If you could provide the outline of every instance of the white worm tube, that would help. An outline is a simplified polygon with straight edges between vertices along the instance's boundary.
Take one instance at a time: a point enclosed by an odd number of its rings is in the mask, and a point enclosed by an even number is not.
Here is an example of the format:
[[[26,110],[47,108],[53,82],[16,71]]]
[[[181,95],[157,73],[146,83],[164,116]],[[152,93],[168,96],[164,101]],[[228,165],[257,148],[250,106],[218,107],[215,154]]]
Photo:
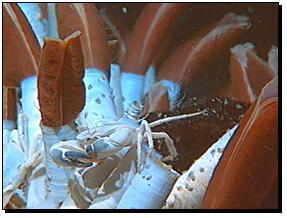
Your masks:
[[[117,119],[119,119],[123,116],[124,112],[123,105],[123,100],[121,88],[121,75],[120,66],[117,64],[111,64],[110,69],[111,67],[111,73],[110,84],[114,98],[114,103],[116,111],[117,117]]]
[[[18,129],[19,128],[24,130],[26,122],[28,122],[28,128],[25,132],[27,139],[28,152],[28,156],[32,155],[42,144],[39,145],[39,138],[42,138],[42,132],[40,127],[41,115],[39,110],[39,106],[37,88],[37,78],[36,76],[32,76],[25,79],[21,82],[21,89],[22,95],[21,99],[22,109],[22,113],[25,115],[21,115],[21,112],[17,113],[20,114],[18,122]]]
[[[189,169],[189,170],[179,177],[166,201],[166,205],[162,208],[187,209],[195,209],[200,207],[202,201],[210,180],[211,180],[214,171],[221,157],[223,152],[229,141],[233,135],[237,127],[236,126],[226,133],[204,153]]]
[[[170,169],[164,164],[149,157],[147,157],[144,164],[143,169],[140,174],[138,173],[135,175],[130,185],[127,190],[123,195],[117,207],[119,209],[157,209],[161,208],[172,188],[175,182],[179,175],[174,170]]]
[[[143,97],[144,86],[145,80],[145,76],[131,73],[125,72],[123,72],[121,76],[121,83],[123,99],[124,109],[125,111],[129,108],[130,104],[134,102],[135,101],[141,101]]]
[[[5,187],[15,178],[18,173],[18,168],[25,160],[25,156],[24,152],[19,145],[18,136],[17,130],[13,130],[11,131],[4,128],[3,131],[3,186]]]
[[[85,106],[83,110],[80,114],[77,120],[78,125],[83,129],[87,129],[95,127],[99,120],[116,120],[116,113],[113,101],[111,88],[110,88],[108,80],[103,72],[94,68],[92,69],[86,69],[85,74],[84,80],[86,92],[86,102]]]
[[[160,83],[168,89],[168,93],[170,106],[170,110],[174,110],[177,106],[180,95],[181,88],[180,85],[174,82],[167,80],[161,80]]]
[[[41,47],[42,47],[44,42],[43,39],[47,34],[47,20],[43,18],[42,12],[40,7],[39,4],[40,3],[18,3],[18,5],[21,9],[25,15],[33,30]]]
[[[144,95],[146,95],[154,84],[156,80],[156,70],[155,66],[151,65],[150,65],[146,72],[146,76],[144,86]]]
[[[69,187],[68,185],[71,174],[71,170],[60,167],[54,163],[50,154],[50,148],[55,144],[61,141],[70,140],[75,139],[77,134],[74,128],[68,125],[61,126],[57,131],[53,128],[42,126],[43,136],[45,147],[45,159],[47,179],[48,190],[48,198],[51,196],[55,203],[57,205],[62,202],[67,198],[69,191]]]

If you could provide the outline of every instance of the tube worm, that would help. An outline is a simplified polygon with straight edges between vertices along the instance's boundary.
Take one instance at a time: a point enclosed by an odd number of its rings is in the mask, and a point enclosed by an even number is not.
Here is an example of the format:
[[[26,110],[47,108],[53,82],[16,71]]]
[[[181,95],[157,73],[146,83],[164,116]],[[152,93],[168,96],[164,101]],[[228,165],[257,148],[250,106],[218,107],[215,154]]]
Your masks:
[[[254,46],[250,43],[246,43],[241,45],[237,45],[231,49],[230,67],[229,69],[231,80],[228,87],[224,87],[224,94],[219,94],[222,95],[239,100],[248,103],[252,103],[256,100],[260,93],[262,89],[275,75],[275,73],[269,65],[260,58],[257,55],[254,50]]]
[[[84,84],[82,80],[84,76],[84,58],[79,37],[81,33],[77,31],[66,38],[65,40],[46,38],[45,39],[40,61],[38,77],[38,91],[40,110],[42,117],[41,125],[43,134],[45,149],[48,191],[48,200],[51,196],[53,207],[59,207],[59,204],[64,201],[68,193],[68,181],[71,173],[69,169],[64,169],[57,166],[52,160],[50,153],[50,149],[52,145],[60,141],[75,139],[77,134],[75,129],[74,122],[80,112],[84,108],[85,91]]]
[[[127,51],[122,67],[122,83],[124,102],[124,109],[126,110],[133,101],[141,100],[143,96],[144,82],[145,80],[144,75],[161,45],[161,41],[167,33],[170,25],[174,17],[182,10],[182,4],[158,3],[153,4],[148,4],[138,19],[129,38],[127,46]]]
[[[230,142],[221,159],[214,173],[201,207],[206,208],[277,208],[278,204],[276,196],[278,193],[277,181],[278,177],[278,99],[278,81],[277,76],[264,87],[258,99],[251,107],[241,122],[238,129],[233,138]],[[272,199],[266,199],[272,196]]]
[[[220,21],[204,30],[200,32],[186,43],[179,47],[164,63],[161,67],[158,73],[158,78],[162,80],[163,84],[169,88],[169,96],[171,104],[171,109],[177,100],[181,87],[185,88],[189,84],[191,91],[202,95],[195,87],[199,88],[197,82],[190,83],[198,78],[206,69],[207,63],[211,61],[215,64],[217,59],[222,58],[219,54],[226,53],[228,49],[236,40],[243,31],[249,28],[250,24],[248,17],[237,15],[233,13],[228,13]],[[210,84],[206,88],[206,90],[211,89]],[[209,75],[209,79],[214,75]],[[200,83],[202,87],[203,83]]]
[[[9,87],[17,87],[21,81],[25,78],[36,74],[40,51],[40,47],[33,32],[28,23],[25,17],[19,7],[14,3],[5,3],[3,9],[3,52],[3,68],[4,72],[3,79],[3,85]]]
[[[3,16],[4,22],[4,59],[3,63],[4,69],[4,85],[10,89],[10,87],[16,87],[21,86],[21,100],[20,98],[21,107],[19,107],[19,115],[18,126],[20,141],[27,155],[33,155],[29,152],[35,149],[29,149],[31,148],[35,148],[34,143],[37,138],[41,131],[39,126],[40,118],[40,114],[37,107],[38,104],[35,84],[28,82],[34,79],[37,72],[37,63],[39,58],[40,48],[39,44],[28,22],[18,5],[13,3],[5,3],[4,6]],[[7,104],[9,113],[16,115],[16,108],[17,94],[15,89],[10,95]],[[26,118],[28,119],[21,119]]]
[[[105,30],[102,20],[95,5],[90,3],[82,4],[84,3],[66,3],[62,4],[56,4],[57,26],[60,37],[65,37],[72,32],[76,30],[82,30],[81,42],[83,49],[85,64],[85,75],[84,80],[86,91],[86,104],[77,121],[77,122],[81,129],[86,129],[94,126],[97,120],[102,119],[116,119],[116,113],[112,96],[112,91],[109,85],[108,78],[109,61]]]

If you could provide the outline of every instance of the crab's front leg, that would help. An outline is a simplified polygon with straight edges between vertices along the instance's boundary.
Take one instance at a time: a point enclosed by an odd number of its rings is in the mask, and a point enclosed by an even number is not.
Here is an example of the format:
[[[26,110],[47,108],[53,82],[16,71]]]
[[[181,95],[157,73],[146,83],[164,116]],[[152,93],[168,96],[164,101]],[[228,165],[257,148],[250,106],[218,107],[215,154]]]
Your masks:
[[[137,132],[137,139],[136,143],[137,147],[137,166],[137,170],[140,174],[140,171],[142,163],[142,149],[143,141],[146,137],[147,139],[149,150],[149,156],[153,150],[154,146],[153,144],[152,133],[151,129],[147,121],[145,120],[143,120],[140,125]]]
[[[134,137],[135,131],[134,129],[126,126],[122,126],[122,127],[117,128],[107,137],[100,138],[86,147],[86,151],[92,158],[100,160],[113,155],[117,153],[125,147],[126,147],[133,144]]]
[[[152,132],[152,135],[153,139],[164,139],[168,149],[170,153],[171,154],[167,156],[163,158],[162,157],[162,161],[173,161],[178,155],[177,151],[174,145],[174,143],[170,136],[167,133],[163,132]]]
[[[88,155],[86,151],[79,146],[75,140],[71,140],[69,141],[63,141],[52,146],[50,150],[50,153],[53,160],[56,164],[62,167],[87,167],[92,165],[92,158]]]

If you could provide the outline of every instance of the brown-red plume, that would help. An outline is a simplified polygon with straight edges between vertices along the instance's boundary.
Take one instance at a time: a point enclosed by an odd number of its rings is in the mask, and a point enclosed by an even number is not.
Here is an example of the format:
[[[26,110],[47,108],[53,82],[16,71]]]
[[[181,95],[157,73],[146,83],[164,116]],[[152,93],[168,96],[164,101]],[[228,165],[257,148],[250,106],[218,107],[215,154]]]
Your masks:
[[[168,34],[169,28],[176,15],[178,15],[183,8],[183,4],[171,3],[149,3],[145,8],[138,19],[130,36],[127,45],[127,50],[125,58],[123,65],[123,71],[133,73],[139,74],[143,75],[144,74],[159,50],[162,46],[162,41]]]
[[[233,13],[228,13],[218,22],[204,28],[188,41],[182,45],[164,62],[159,71],[158,74],[159,79],[164,79],[174,81],[184,86],[188,86],[193,95],[202,95],[201,89],[205,92],[212,89],[210,87],[218,87],[217,81],[217,77],[222,75],[222,71],[215,74],[214,68],[217,67],[218,63],[223,59],[229,51],[230,46],[232,46],[243,32],[250,27],[249,17],[237,15]],[[202,78],[203,79],[197,82],[198,78]],[[206,76],[202,74],[206,72]]]
[[[209,185],[202,204],[202,208],[216,209],[237,208],[251,208],[255,209],[262,208],[278,208],[278,114],[278,79],[276,77],[264,87],[258,99],[250,108],[242,120],[237,131],[226,149],[213,175],[213,177]]]
[[[229,70],[230,74],[230,82],[227,87],[224,87],[224,91],[221,95],[225,97],[233,98],[247,103],[252,103],[256,100],[260,93],[263,87],[276,76],[276,72],[274,72],[269,64],[261,59],[255,52],[254,47],[251,43],[246,43],[241,45],[237,45],[231,49],[231,54]]]
[[[49,127],[58,127],[69,123],[76,119],[79,113],[84,108],[85,94],[85,89],[83,81],[84,73],[84,60],[80,40],[81,33],[77,31],[66,38],[65,40],[46,38],[44,44],[40,60],[38,79],[38,95],[40,107],[40,111],[42,116],[42,124]]]
[[[108,47],[106,38],[106,34],[103,22],[97,9],[94,3],[62,3],[60,4],[56,4],[56,12],[58,29],[59,37],[64,38],[74,32],[78,30],[82,32],[81,41],[82,46],[85,60],[85,67],[90,68],[95,67],[105,72],[108,72],[109,66],[109,60]]]
[[[25,78],[29,76],[35,75],[37,72],[37,66],[39,58],[40,52],[40,46],[29,24],[21,10],[16,3],[4,3],[3,6],[3,82],[4,86],[15,87],[19,86],[19,83]]]

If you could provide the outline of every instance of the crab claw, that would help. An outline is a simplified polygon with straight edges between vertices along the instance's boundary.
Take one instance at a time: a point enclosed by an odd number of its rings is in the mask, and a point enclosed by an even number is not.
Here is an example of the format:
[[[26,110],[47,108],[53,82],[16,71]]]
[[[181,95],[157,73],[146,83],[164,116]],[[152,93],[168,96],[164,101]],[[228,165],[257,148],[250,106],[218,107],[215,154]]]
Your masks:
[[[52,158],[54,162],[60,166],[65,167],[87,167],[93,165],[91,157],[85,152],[85,151],[73,146],[70,145],[72,144],[58,143],[60,144],[56,144],[50,149],[50,153]]]

